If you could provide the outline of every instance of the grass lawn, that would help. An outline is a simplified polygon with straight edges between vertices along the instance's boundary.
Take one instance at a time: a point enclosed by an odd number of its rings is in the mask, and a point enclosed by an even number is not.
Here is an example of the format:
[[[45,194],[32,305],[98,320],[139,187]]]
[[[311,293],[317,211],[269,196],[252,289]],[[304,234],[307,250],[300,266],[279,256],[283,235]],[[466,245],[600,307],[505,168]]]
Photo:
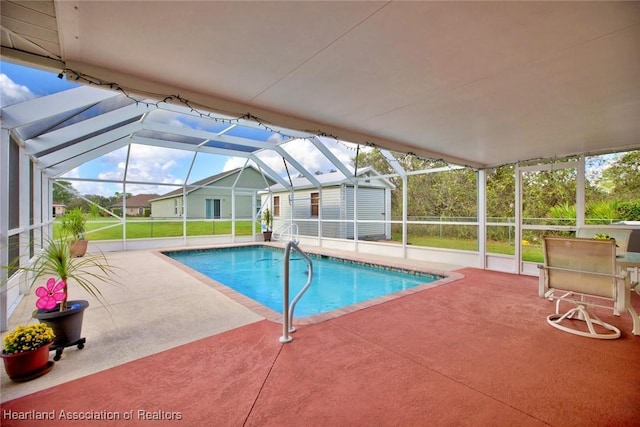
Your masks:
[[[476,251],[478,251],[477,240],[460,239],[444,238],[425,236],[421,236],[415,237],[409,236],[407,240],[409,244],[417,246]],[[487,241],[487,252],[496,254],[515,255],[515,249],[511,242]],[[543,258],[542,245],[524,245],[522,251],[522,256],[524,261],[533,262],[543,262]],[[402,241],[402,236],[394,234],[393,240],[398,241]]]
[[[127,218],[127,239],[144,238],[179,237],[183,235],[183,221],[174,221],[154,220],[150,218]],[[122,224],[114,218],[97,218],[88,220],[86,239],[91,240],[115,240],[122,239]],[[425,236],[409,236],[408,243],[412,245],[439,248],[477,251],[477,240],[444,238]],[[231,234],[231,221],[220,220],[187,221],[187,236],[198,236]],[[508,242],[487,241],[487,249],[488,253],[514,255],[515,251],[513,244]],[[523,260],[531,262],[543,262],[542,245],[523,245]],[[236,221],[236,235],[252,235],[252,221]],[[54,225],[54,237],[59,231],[61,220],[57,219]],[[394,232],[393,241],[402,241],[402,236]],[[260,229],[258,225],[255,232],[260,233]]]
[[[179,237],[183,235],[183,221],[162,221],[145,218],[127,218],[126,235],[128,239],[144,238]],[[113,218],[101,218],[97,219],[90,219],[87,223],[87,232],[85,237],[89,240],[113,240],[122,239],[123,234],[122,225],[119,221]],[[187,236],[198,236],[231,234],[231,221],[203,221],[187,221]],[[251,235],[253,221],[236,221],[236,235]],[[59,232],[61,223],[58,219],[54,225],[54,238]],[[261,232],[258,226],[257,233]]]

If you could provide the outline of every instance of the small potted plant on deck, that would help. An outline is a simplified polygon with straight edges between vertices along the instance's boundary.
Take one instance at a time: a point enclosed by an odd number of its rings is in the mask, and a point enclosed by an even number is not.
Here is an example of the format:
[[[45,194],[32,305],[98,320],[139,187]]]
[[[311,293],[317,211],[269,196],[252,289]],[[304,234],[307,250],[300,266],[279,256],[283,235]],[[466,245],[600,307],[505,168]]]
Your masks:
[[[3,349],[1,355],[4,362],[5,370],[11,379],[18,382],[31,380],[47,373],[53,366],[53,362],[49,362],[49,348],[53,344],[54,336],[53,329],[47,325],[42,323],[26,325],[20,325],[6,335],[3,340]]]
[[[32,274],[31,287],[40,279],[51,276],[45,285],[36,289],[37,302],[33,317],[52,328],[56,337],[51,348],[57,352],[53,360],[59,360],[64,348],[75,345],[80,349],[84,348],[85,339],[81,337],[84,310],[89,306],[89,302],[85,300],[68,300],[68,284],[70,279],[102,303],[102,294],[98,286],[99,282],[110,283],[110,275],[114,273],[114,269],[103,254],[93,254],[80,258],[73,256],[67,239],[64,235],[60,237],[47,239],[41,251],[36,253],[30,265],[17,267],[17,270]]]
[[[265,208],[262,214],[262,221],[264,226],[263,235],[264,241],[271,241],[272,235],[273,215],[269,208]]]
[[[81,257],[86,254],[88,242],[85,240],[84,235],[86,231],[86,223],[87,219],[86,215],[81,208],[75,208],[65,213],[62,217],[62,222],[61,229],[63,233],[71,236],[70,242],[71,246],[71,252],[72,256]]]

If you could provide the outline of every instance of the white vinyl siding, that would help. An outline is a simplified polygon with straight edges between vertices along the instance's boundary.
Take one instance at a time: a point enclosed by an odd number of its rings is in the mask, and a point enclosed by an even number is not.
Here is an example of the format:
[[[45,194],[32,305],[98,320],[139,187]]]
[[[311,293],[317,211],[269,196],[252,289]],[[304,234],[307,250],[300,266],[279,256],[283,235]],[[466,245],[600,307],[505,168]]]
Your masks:
[[[354,196],[354,187],[350,185],[335,186],[323,188],[320,194],[320,209],[322,224],[322,237],[331,238],[353,238]],[[318,236],[318,217],[311,215],[311,194],[319,192],[315,189],[297,190],[293,198],[289,192],[278,193],[280,200],[280,215],[274,219],[274,231],[289,224],[293,212],[293,222],[297,224],[300,235],[313,236]],[[367,220],[384,221],[390,210],[390,203],[389,190],[385,188],[358,187],[358,220]],[[383,223],[358,223],[359,239],[390,237],[386,231],[388,227]]]
[[[376,238],[385,238],[385,227],[384,223],[367,223],[361,221],[383,221],[385,218],[385,188],[376,188],[358,187],[357,192],[358,203],[357,204],[358,235],[359,239]],[[355,192],[354,187],[350,186],[346,188],[347,200],[347,217],[346,238],[352,239],[354,236],[353,220],[354,216],[354,205],[353,201]]]

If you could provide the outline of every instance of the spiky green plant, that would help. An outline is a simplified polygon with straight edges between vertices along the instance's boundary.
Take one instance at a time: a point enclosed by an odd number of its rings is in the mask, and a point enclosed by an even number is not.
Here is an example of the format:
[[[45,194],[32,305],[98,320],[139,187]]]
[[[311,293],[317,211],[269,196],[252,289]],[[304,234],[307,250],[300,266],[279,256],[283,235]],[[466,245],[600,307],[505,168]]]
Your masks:
[[[84,234],[86,230],[86,222],[87,220],[86,215],[81,208],[76,208],[66,212],[62,217],[62,228],[63,232],[67,233],[73,236],[74,240],[79,240],[84,239]]]
[[[576,205],[570,205],[566,202],[559,204],[551,207],[548,212],[548,217],[556,219],[560,221],[560,223],[569,219],[575,219],[577,216],[576,209]]]
[[[591,223],[596,223],[609,224],[613,220],[618,219],[617,205],[617,201],[597,201],[587,203],[586,208],[586,215],[590,222]]]
[[[104,254],[90,254],[82,258],[72,256],[70,250],[70,243],[66,236],[55,238],[47,238],[41,252],[36,254],[30,265],[18,268],[18,270],[29,272],[33,274],[31,283],[32,287],[38,280],[51,275],[58,277],[64,282],[65,297],[60,304],[60,311],[66,310],[68,297],[68,281],[72,280],[79,284],[84,290],[104,305],[104,301],[97,282],[108,283],[115,283],[109,277],[115,273],[115,268],[109,264]]]
[[[272,213],[269,208],[267,208],[263,211],[262,216],[262,220],[264,223],[267,229],[267,231],[271,231],[272,229],[273,221],[273,217]]]

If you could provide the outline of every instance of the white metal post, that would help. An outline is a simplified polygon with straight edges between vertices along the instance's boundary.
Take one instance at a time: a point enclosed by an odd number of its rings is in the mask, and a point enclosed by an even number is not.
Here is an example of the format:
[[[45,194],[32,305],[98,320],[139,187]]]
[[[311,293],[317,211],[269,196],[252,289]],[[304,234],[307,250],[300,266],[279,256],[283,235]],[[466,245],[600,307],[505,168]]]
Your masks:
[[[515,228],[514,237],[515,259],[514,257],[515,264],[513,273],[520,274],[522,268],[521,255],[522,233],[522,226],[521,222],[522,218],[522,178],[521,180],[522,172],[518,165],[515,169],[515,213]]]
[[[9,265],[9,253],[8,249],[9,241],[8,235],[9,199],[9,153],[10,137],[8,129],[0,129],[0,140],[0,265]],[[0,269],[0,331],[6,331],[8,324],[8,312],[7,289],[8,271],[5,269]]]
[[[20,230],[19,239],[19,249],[20,265],[23,266],[29,264],[30,254],[30,220],[29,216],[31,195],[29,190],[31,177],[30,170],[30,159],[23,146],[20,146],[18,155],[19,179],[19,202],[19,226]],[[22,281],[20,285],[20,293],[24,295],[29,294],[29,288],[26,281]]]
[[[478,233],[477,237],[478,241],[478,250],[482,260],[480,268],[487,269],[486,236],[487,217],[486,200],[486,171],[482,169],[476,173],[477,183],[477,204],[478,226]]]
[[[577,175],[576,190],[576,214],[577,216],[576,221],[576,225],[578,228],[584,226],[585,222],[585,155],[579,157],[576,174]]]
[[[235,213],[236,211],[236,207],[235,188],[231,187],[231,224],[232,242],[235,243],[236,241],[236,217]],[[215,222],[215,217],[214,220]]]

